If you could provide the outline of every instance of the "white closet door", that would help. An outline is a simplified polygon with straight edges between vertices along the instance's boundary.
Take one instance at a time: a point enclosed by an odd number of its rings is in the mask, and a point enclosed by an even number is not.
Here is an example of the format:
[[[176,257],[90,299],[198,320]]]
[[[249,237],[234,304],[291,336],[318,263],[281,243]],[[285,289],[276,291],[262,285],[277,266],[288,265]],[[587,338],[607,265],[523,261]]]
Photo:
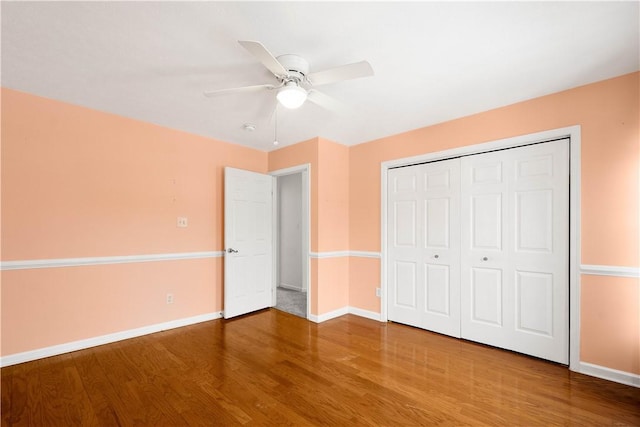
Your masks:
[[[389,200],[388,207],[389,264],[388,273],[388,317],[391,320],[460,338],[460,299],[459,204],[460,196],[459,191],[460,163],[459,159],[443,161],[390,170],[388,177]]]
[[[461,159],[461,220],[461,333],[464,338],[562,363],[568,363],[569,164],[568,139],[519,148],[471,156]]]

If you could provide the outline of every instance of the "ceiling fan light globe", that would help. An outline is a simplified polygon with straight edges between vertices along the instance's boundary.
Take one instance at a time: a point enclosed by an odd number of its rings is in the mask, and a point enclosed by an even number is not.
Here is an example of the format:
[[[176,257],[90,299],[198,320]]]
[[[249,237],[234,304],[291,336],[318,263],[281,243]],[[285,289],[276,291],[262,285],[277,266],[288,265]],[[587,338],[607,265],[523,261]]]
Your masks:
[[[277,100],[286,108],[292,109],[299,108],[305,101],[307,97],[307,92],[302,88],[294,84],[288,84],[280,89],[277,94]]]

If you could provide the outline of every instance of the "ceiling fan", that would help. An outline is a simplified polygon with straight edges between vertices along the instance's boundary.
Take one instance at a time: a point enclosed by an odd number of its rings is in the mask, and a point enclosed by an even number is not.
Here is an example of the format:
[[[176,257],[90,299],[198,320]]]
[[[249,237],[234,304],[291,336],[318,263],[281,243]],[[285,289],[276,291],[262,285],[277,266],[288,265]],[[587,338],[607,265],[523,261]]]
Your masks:
[[[329,110],[341,110],[342,104],[330,96],[311,88],[312,87],[340,81],[370,76],[374,74],[371,65],[366,61],[348,64],[321,71],[309,73],[309,64],[304,58],[293,54],[286,54],[275,57],[258,41],[238,41],[242,46],[265,66],[275,77],[278,82],[217,90],[205,91],[204,95],[208,97],[231,93],[260,91],[265,90],[277,90],[276,98],[284,107],[293,109],[301,106],[307,100]]]

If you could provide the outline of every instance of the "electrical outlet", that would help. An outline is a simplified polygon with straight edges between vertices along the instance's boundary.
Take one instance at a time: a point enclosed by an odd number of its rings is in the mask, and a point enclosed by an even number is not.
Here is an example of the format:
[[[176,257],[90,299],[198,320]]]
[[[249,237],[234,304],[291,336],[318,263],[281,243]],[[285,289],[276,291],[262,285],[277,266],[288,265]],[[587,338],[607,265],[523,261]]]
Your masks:
[[[173,304],[174,300],[173,294],[169,293],[166,296],[166,304]]]
[[[187,217],[177,217],[177,227],[186,228],[188,225],[188,221]]]
[[[376,295],[377,297],[381,297],[381,288],[377,287],[379,288],[376,288]]]

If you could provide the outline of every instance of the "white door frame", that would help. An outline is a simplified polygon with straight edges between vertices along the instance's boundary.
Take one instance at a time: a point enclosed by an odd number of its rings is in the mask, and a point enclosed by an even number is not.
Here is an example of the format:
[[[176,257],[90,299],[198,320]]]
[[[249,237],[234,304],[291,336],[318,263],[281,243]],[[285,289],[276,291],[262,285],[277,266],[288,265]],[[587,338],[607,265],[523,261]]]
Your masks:
[[[464,155],[476,154],[489,151],[517,147],[566,137],[570,138],[570,197],[569,252],[569,369],[575,371],[579,371],[580,355],[580,252],[581,245],[580,224],[581,162],[581,128],[578,124],[570,127],[562,128],[467,146],[405,158],[392,160],[381,163],[381,263],[380,267],[381,293],[381,311],[380,320],[384,322],[388,321],[387,308],[387,208],[387,175],[390,168],[415,164],[423,162],[441,160]]]
[[[269,172],[269,175],[273,176],[275,181],[273,195],[273,221],[272,225],[273,231],[273,281],[272,306],[276,306],[276,294],[279,259],[278,242],[279,237],[278,228],[278,196],[277,177],[302,173],[302,192],[301,196],[302,206],[302,247],[302,277],[304,282],[303,286],[307,291],[306,318],[309,319],[310,311],[311,282],[310,277],[310,183],[311,164],[305,164]]]

